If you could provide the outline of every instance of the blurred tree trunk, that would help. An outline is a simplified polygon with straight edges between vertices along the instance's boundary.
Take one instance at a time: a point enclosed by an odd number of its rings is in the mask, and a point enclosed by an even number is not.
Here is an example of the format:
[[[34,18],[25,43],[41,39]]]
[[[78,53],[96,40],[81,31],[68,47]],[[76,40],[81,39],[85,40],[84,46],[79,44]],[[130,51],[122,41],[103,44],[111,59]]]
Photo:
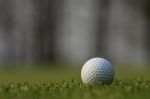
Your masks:
[[[36,45],[35,47],[36,53],[34,53],[38,56],[35,56],[39,59],[37,60],[45,61],[49,61],[53,60],[55,56],[54,43],[55,40],[54,35],[54,31],[56,18],[55,14],[56,14],[54,7],[56,6],[58,5],[56,5],[54,0],[34,0],[33,4],[34,4],[35,9],[36,13],[35,11],[34,22],[35,26],[34,30],[35,29],[34,33],[36,41]]]
[[[14,27],[14,23],[13,16],[14,8],[15,6],[13,1],[11,0],[0,0],[0,63],[7,62],[11,62],[15,59],[13,58],[14,56],[14,49],[13,45],[14,46],[13,40],[12,36],[13,37],[12,31]]]
[[[143,9],[146,5],[146,0],[125,0],[127,1],[122,0],[118,1],[119,0],[113,0],[111,6],[110,20],[109,24],[107,40],[107,48],[108,52],[112,58],[113,59],[120,62],[127,63],[141,64],[146,62],[147,58],[146,56],[147,53],[145,45],[145,33],[148,32],[146,28],[148,25],[147,26],[147,21],[148,21],[145,15],[145,9]]]
[[[99,12],[97,13],[98,17],[97,26],[97,30],[98,30],[95,36],[96,36],[96,44],[97,42],[96,46],[95,50],[96,48],[96,55],[99,56],[104,57],[108,57],[106,47],[106,43],[104,42],[107,42],[107,39],[106,39],[108,35],[107,36],[107,31],[109,22],[108,18],[109,20],[110,8],[111,10],[110,6],[111,2],[110,0],[97,0],[98,2],[97,1],[98,5],[98,8]]]
[[[14,13],[14,15],[10,17],[14,17],[13,19],[14,21],[13,36],[12,38],[14,39],[13,43],[14,41],[15,53],[14,51],[16,58],[16,62],[19,63],[32,63],[34,60],[34,52],[33,48],[34,44],[32,43],[34,43],[34,39],[33,32],[34,32],[33,28],[34,22],[33,24],[33,19],[32,15],[34,11],[33,6],[31,0],[16,0],[12,1],[15,3],[15,9],[13,13]]]
[[[148,62],[150,58],[150,7],[149,3],[150,5],[150,0],[145,0],[145,6],[143,7],[144,9],[143,10],[145,14],[147,21],[147,30],[145,34],[145,45],[144,43],[146,51],[147,55],[146,53],[147,57],[148,61],[147,59]]]
[[[96,54],[96,40],[94,40],[98,37],[95,37],[95,33],[97,32],[97,27],[98,13],[98,6],[99,6],[96,0],[64,0],[62,11],[62,14],[58,17],[57,26],[58,26],[57,29],[56,33],[57,37],[56,36],[57,43],[56,41],[57,58],[64,61],[68,61],[68,60],[73,62],[86,60],[90,58],[90,57],[94,57]]]

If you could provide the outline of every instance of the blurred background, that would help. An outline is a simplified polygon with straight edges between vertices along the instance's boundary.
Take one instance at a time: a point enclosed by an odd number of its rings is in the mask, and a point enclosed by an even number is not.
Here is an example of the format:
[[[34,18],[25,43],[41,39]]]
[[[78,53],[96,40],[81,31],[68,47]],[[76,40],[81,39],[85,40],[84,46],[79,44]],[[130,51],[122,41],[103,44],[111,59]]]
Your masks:
[[[51,63],[55,62],[78,63],[84,63],[88,59],[94,57],[103,57],[108,59],[115,63],[124,64],[135,64],[139,66],[146,66],[140,64],[145,64],[149,63],[150,59],[150,6],[149,7],[150,1],[148,0],[0,0],[0,64],[11,63],[16,64],[21,63],[25,64],[38,63]]]
[[[142,71],[141,67],[149,67],[150,62],[150,1],[148,0],[0,0],[0,83],[19,82],[23,82],[28,81],[37,83],[38,82],[50,81],[51,82],[55,81],[68,80],[74,79],[80,82],[80,72],[83,64],[89,59],[95,57],[103,57],[109,60],[113,64],[115,72],[115,79],[121,79],[138,78],[150,79],[150,69],[144,68]]]

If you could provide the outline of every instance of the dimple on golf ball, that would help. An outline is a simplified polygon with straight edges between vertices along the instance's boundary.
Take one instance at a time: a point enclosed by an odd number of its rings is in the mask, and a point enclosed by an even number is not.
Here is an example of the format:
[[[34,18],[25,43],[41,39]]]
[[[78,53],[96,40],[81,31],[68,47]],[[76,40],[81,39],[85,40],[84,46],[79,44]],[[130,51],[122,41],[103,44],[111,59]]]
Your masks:
[[[113,81],[114,77],[114,71],[112,66],[110,62],[107,60],[103,58],[93,58],[89,60],[83,65],[81,72],[81,78],[83,82],[83,83],[88,84],[109,84]]]

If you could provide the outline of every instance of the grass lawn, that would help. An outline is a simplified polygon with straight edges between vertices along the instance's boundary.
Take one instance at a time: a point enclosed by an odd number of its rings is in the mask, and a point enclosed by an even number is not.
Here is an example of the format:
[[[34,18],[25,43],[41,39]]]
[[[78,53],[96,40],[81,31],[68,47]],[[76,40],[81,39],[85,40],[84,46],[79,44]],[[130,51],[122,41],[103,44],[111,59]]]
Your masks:
[[[0,71],[0,99],[143,99],[150,99],[150,74],[149,69],[137,70],[126,68],[115,68],[115,79],[112,84],[108,85],[85,85],[81,82],[80,77],[80,69],[82,68],[76,69],[78,68],[71,69],[57,68],[48,68],[44,69],[29,69],[19,70],[21,69],[14,70]]]

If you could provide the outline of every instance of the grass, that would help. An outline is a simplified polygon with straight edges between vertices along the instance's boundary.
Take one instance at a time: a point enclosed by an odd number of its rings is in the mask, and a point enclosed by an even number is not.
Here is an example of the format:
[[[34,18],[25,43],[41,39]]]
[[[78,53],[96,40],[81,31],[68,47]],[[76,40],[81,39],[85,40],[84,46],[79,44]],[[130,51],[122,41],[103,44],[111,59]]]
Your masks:
[[[20,69],[14,70],[0,71],[0,99],[143,99],[150,99],[150,74],[149,69],[138,70],[126,68],[115,68],[115,79],[112,84],[108,85],[85,85],[81,82],[80,77],[80,69],[76,69],[76,68],[72,69],[54,68],[47,68],[45,69],[34,69],[18,70]]]
[[[9,84],[2,84],[0,87],[0,98],[3,99],[143,99],[149,99],[150,97],[150,93],[149,95],[150,89],[150,81],[143,81],[142,79],[140,80],[125,80],[127,81],[120,80],[116,80],[110,85],[85,85],[79,82],[71,81],[64,81],[57,83],[52,83],[46,82],[48,83],[42,83],[31,85],[30,83],[26,82],[27,83]]]

